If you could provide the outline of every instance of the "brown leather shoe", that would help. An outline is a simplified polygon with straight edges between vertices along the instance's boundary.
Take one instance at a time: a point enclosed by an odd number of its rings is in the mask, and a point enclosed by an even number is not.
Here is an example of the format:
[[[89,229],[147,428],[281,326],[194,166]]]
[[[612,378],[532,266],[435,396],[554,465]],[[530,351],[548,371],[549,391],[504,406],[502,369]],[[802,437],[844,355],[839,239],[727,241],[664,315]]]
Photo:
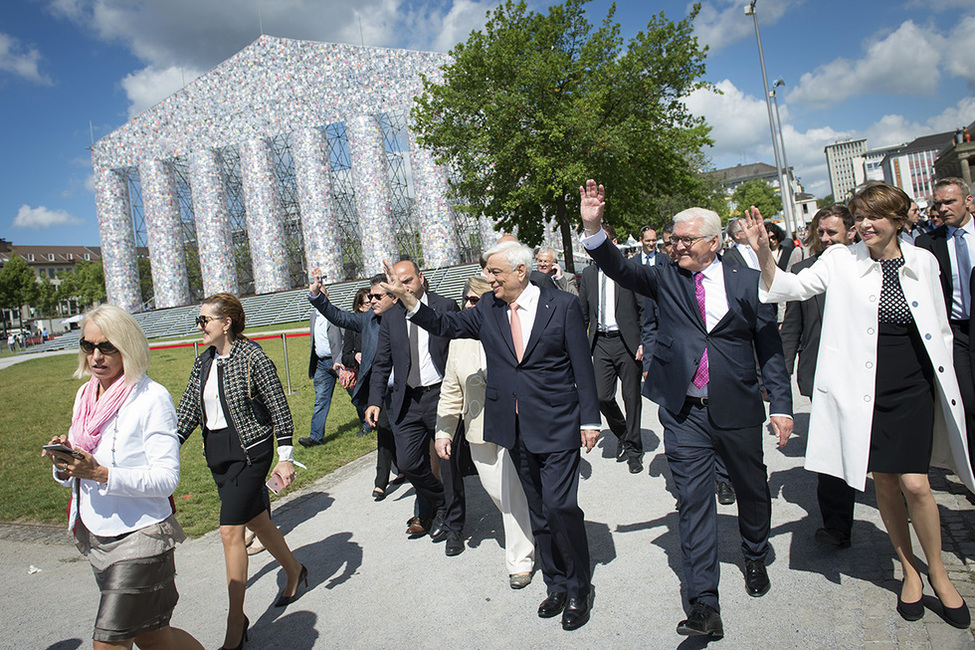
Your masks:
[[[427,534],[432,524],[432,519],[422,519],[418,517],[411,517],[406,524],[408,525],[407,532],[411,538],[416,538],[421,537]]]

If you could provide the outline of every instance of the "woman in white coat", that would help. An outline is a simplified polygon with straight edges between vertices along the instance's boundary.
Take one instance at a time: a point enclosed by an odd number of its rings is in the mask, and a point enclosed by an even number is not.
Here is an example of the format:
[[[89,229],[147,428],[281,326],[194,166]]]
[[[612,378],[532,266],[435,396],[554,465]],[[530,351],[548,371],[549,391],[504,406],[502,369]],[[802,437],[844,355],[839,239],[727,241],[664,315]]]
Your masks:
[[[975,483],[969,463],[962,404],[952,361],[952,340],[940,286],[937,260],[929,252],[899,241],[897,233],[906,223],[911,199],[899,189],[882,183],[863,189],[848,204],[862,242],[849,247],[831,246],[814,265],[795,275],[777,270],[759,212],[753,207],[747,218],[747,236],[762,265],[761,301],[804,300],[825,291],[826,297],[812,404],[805,468],[840,477],[862,492],[868,471],[873,475],[879,510],[902,567],[903,579],[896,610],[907,620],[918,620],[925,614],[922,600],[923,584],[914,557],[908,523],[908,512],[927,561],[929,582],[943,606],[943,619],[956,627],[967,628],[971,622],[968,608],[949,579],[941,558],[940,516],[928,482],[927,469],[932,464],[953,470],[972,491]]]
[[[450,458],[452,441],[462,420],[465,437],[470,444],[471,456],[483,487],[501,512],[505,539],[505,560],[511,589],[522,589],[531,583],[534,559],[534,540],[532,534],[527,500],[515,467],[507,450],[483,439],[486,360],[481,342],[473,339],[454,339],[450,344],[437,415],[435,448],[440,458],[446,460]],[[483,278],[475,276],[468,279],[464,288],[464,309],[473,308],[482,295],[491,291],[491,286]]]

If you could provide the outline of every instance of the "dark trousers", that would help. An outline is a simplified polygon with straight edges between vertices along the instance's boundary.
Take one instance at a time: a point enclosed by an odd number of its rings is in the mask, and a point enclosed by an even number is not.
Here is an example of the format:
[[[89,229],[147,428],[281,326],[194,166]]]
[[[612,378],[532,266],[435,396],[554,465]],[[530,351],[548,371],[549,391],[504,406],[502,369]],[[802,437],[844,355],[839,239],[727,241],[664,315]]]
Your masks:
[[[664,428],[665,452],[681,504],[679,522],[685,590],[690,603],[701,602],[719,610],[718,597],[719,567],[717,553],[717,511],[714,493],[715,461],[719,455],[724,460],[737,496],[738,520],[742,551],[746,560],[765,560],[769,549],[768,538],[770,529],[771,501],[763,455],[761,426],[739,429],[720,429],[710,422],[707,407],[685,405],[678,414],[660,407],[659,419]]]
[[[400,419],[392,422],[396,449],[396,463],[400,471],[404,473],[414,488],[417,496],[417,515],[422,519],[432,519],[438,510],[444,508],[444,491],[442,483],[433,475],[430,462],[430,442],[433,438],[440,391],[439,387],[425,391],[406,388],[404,407]]]
[[[377,440],[377,460],[375,486],[385,491],[388,486],[391,469],[396,450],[394,434],[388,417],[389,403],[388,394],[379,415],[376,426]]]
[[[585,527],[584,514],[577,502],[580,455],[579,449],[539,454],[530,452],[525,446],[520,425],[516,417],[516,435],[515,446],[509,450],[527,498],[532,529],[536,545],[536,565],[541,569],[548,593],[567,592],[569,597],[588,598],[591,580],[589,547]]]
[[[973,378],[973,367],[972,352],[970,347],[969,320],[959,321],[949,321],[953,337],[953,361],[964,408],[970,460],[975,467],[975,422],[975,378]]]
[[[621,336],[608,336],[597,332],[593,350],[593,360],[600,411],[605,417],[610,428],[626,451],[627,458],[641,458],[643,451],[641,426],[642,414],[642,402],[640,388],[642,369],[641,362],[635,360],[626,349]],[[616,400],[617,377],[620,381],[626,415],[625,419]]]
[[[444,492],[445,506],[444,525],[454,532],[461,533],[464,527],[466,512],[466,496],[464,482],[464,474],[462,464],[463,454],[466,443],[463,426],[460,425],[454,438],[449,461],[441,460],[440,465],[441,478]],[[469,449],[466,455],[469,459]]]
[[[855,498],[855,490],[842,479],[826,474],[818,474],[817,498],[821,512],[824,528],[840,532],[849,538],[851,534],[853,521]]]

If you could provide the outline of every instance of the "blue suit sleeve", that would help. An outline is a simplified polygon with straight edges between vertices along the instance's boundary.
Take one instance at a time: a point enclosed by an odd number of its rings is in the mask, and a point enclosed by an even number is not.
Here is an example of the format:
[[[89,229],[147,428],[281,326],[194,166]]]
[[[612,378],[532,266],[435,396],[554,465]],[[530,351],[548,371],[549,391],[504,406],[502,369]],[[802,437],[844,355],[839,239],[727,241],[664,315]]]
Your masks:
[[[308,296],[309,301],[328,321],[341,328],[356,331],[361,331],[362,327],[361,321],[357,314],[339,309],[330,302],[323,292],[315,297]]]
[[[586,332],[583,326],[583,317],[581,303],[577,300],[569,300],[567,304],[564,329],[565,333],[565,345],[570,361],[577,389],[580,408],[580,416],[582,424],[601,422],[594,370],[591,353]]]

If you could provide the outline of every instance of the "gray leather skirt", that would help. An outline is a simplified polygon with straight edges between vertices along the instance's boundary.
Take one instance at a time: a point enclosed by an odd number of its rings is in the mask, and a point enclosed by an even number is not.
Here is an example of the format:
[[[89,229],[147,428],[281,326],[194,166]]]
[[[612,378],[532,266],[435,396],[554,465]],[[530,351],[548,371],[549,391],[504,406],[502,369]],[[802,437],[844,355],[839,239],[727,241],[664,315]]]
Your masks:
[[[114,537],[100,537],[89,532],[79,519],[75,531],[76,545],[90,561],[101,596],[94,626],[93,639],[100,642],[115,643],[135,638],[143,633],[162,629],[168,626],[178,598],[175,581],[174,546],[186,537],[173,516],[163,521],[133,532]]]

